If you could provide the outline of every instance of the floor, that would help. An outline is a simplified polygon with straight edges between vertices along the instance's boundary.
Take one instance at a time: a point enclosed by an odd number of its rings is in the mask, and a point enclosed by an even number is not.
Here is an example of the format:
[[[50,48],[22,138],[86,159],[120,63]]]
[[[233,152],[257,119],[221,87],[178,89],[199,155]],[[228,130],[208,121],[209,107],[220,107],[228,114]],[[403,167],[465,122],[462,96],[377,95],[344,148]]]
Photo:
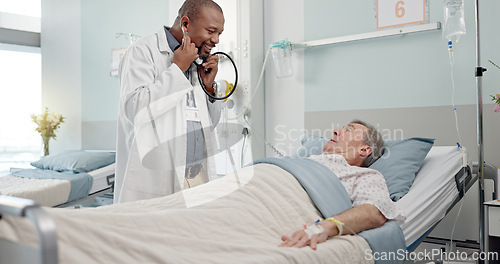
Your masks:
[[[408,254],[409,259],[404,261],[404,264],[409,264],[413,263],[417,264],[430,263],[455,264],[478,263],[477,261],[473,259],[474,253],[479,251],[474,249],[460,248],[455,248],[451,250],[449,254],[446,253],[447,249],[446,245],[442,245],[427,243],[424,242],[420,244],[414,252]],[[449,261],[444,260],[448,257]]]
[[[113,203],[113,193],[108,193],[94,198],[93,199],[89,199],[73,205],[66,208],[74,208],[76,209],[84,207],[97,207],[105,205],[109,205]]]

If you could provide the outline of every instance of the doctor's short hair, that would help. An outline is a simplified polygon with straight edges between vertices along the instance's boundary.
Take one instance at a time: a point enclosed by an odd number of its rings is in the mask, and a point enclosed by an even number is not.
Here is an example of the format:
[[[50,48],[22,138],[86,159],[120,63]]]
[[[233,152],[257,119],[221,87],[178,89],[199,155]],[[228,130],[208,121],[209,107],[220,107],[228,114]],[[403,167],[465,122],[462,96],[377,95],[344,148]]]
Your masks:
[[[360,120],[353,120],[350,124],[359,124],[364,126],[368,129],[364,137],[364,144],[369,145],[372,149],[372,153],[363,161],[362,167],[368,167],[376,161],[383,153],[385,145],[382,136],[376,128],[370,124]]]
[[[175,23],[179,23],[181,18],[185,16],[189,17],[191,19],[196,20],[198,17],[201,11],[205,8],[213,8],[223,13],[222,8],[216,3],[212,0],[186,0],[181,7],[178,12],[178,15],[176,19]]]

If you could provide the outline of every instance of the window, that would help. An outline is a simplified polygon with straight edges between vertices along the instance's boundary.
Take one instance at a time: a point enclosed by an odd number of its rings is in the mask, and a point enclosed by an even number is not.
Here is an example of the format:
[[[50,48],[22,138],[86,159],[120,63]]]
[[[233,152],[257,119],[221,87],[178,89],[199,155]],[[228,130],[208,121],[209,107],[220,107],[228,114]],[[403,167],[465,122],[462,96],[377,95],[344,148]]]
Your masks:
[[[0,137],[0,171],[5,171],[12,167],[19,165],[24,166],[27,161],[33,160],[39,158],[41,151],[41,136],[34,130],[36,126],[32,121],[30,115],[37,114],[41,111],[41,59],[40,48],[28,47],[4,44],[0,44],[0,71],[3,75],[0,79],[0,118],[1,122]]]
[[[0,176],[7,174],[10,167],[25,167],[32,161],[38,159],[41,154],[41,137],[35,130],[35,125],[31,120],[31,114],[38,114],[41,110],[41,53],[39,47],[33,47],[0,43],[0,169]],[[3,27],[9,30],[9,26],[17,27],[31,23],[30,17],[41,18],[41,0],[0,0],[0,12],[22,15],[14,23],[6,24],[0,23],[0,31]]]
[[[3,12],[15,14],[36,17],[41,17],[41,0],[0,0],[0,12]]]

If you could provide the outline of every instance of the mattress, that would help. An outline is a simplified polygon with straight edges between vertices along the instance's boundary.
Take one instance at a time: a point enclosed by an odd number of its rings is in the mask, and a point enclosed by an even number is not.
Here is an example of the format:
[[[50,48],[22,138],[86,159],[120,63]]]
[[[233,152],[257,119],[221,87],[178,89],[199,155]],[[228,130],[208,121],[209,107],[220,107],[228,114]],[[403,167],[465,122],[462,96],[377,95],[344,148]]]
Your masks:
[[[426,157],[422,166],[417,174],[413,184],[408,193],[396,203],[399,207],[405,211],[407,219],[401,225],[405,238],[407,246],[410,246],[445,216],[448,210],[459,195],[455,180],[455,175],[460,171],[463,166],[463,154],[457,147],[449,146],[435,146],[430,151]]]
[[[25,198],[33,200],[38,204],[44,206],[54,206],[66,203],[71,191],[71,186],[70,181],[57,179],[43,179],[45,180],[18,177],[11,175],[0,177],[0,194],[3,195]],[[107,177],[114,174],[115,164],[112,164],[96,170],[87,173],[93,177],[93,184],[89,194],[91,194],[105,189],[109,187]]]

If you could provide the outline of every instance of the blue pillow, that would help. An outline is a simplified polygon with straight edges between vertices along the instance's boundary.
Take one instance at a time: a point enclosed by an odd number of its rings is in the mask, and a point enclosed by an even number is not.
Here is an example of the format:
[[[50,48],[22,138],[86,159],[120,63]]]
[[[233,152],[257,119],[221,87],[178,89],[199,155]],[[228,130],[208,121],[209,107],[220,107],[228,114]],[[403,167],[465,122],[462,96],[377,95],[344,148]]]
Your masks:
[[[396,201],[403,197],[409,190],[414,180],[416,174],[420,168],[427,154],[430,150],[434,142],[434,139],[413,137],[415,138],[398,139],[394,140],[386,140],[384,152],[382,156],[369,167],[382,173],[386,181],[389,191],[391,199]],[[327,143],[328,139],[316,136],[310,136],[303,139],[301,149],[300,147],[294,156],[307,157],[311,155],[317,155],[321,154],[323,145]]]
[[[310,136],[301,140],[302,145],[297,151],[294,155],[294,156],[299,157],[308,157],[312,155],[318,155],[322,154],[322,148],[329,140],[325,138],[318,136]]]
[[[403,197],[409,190],[427,154],[430,150],[434,142],[434,139],[413,137],[415,138],[410,138],[385,141],[386,147],[382,156],[369,167],[382,173],[385,178],[389,190],[390,196],[393,201],[397,201]]]
[[[42,169],[58,171],[72,171],[78,173],[84,173],[95,170],[102,167],[107,166],[115,162],[115,153],[111,152],[93,152],[78,150],[73,150],[71,151],[64,151],[56,154],[43,157],[39,160],[31,163],[31,165],[37,168]]]

